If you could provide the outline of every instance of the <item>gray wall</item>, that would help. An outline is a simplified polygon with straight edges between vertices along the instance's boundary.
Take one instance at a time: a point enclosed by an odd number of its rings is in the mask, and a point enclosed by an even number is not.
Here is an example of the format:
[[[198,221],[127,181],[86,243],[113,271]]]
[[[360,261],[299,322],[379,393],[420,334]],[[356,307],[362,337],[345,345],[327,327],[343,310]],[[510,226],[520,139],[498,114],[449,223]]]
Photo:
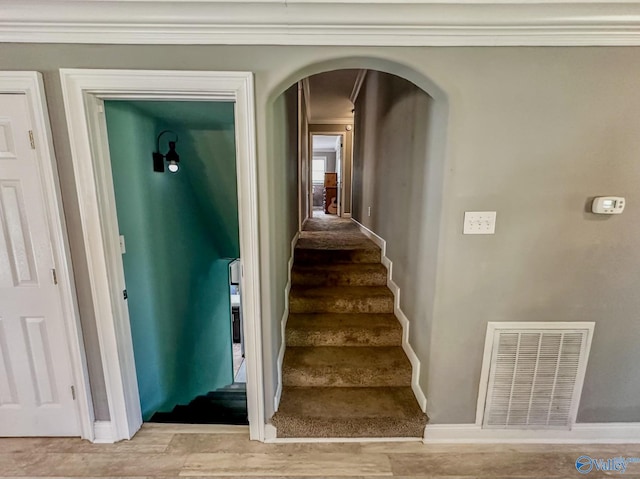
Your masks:
[[[291,225],[297,203],[289,207],[291,172],[279,141],[283,130],[284,107],[275,99],[300,78],[336,68],[365,68],[397,73],[426,90],[434,100],[434,110],[448,105],[449,119],[434,137],[435,149],[442,148],[443,168],[442,202],[439,213],[437,272],[430,331],[428,368],[423,368],[421,380],[429,399],[428,412],[436,423],[469,423],[474,419],[486,321],[581,320],[597,322],[579,416],[580,422],[639,421],[640,351],[636,344],[640,334],[639,309],[640,212],[638,186],[640,178],[640,92],[640,48],[452,48],[217,46],[46,45],[0,44],[2,69],[43,71],[70,237],[83,322],[91,322],[91,304],[58,70],[62,67],[254,71],[255,79],[263,296],[262,300],[266,411],[272,408],[275,357],[273,334],[280,329]],[[498,210],[497,235],[474,237],[460,235],[464,210]],[[628,197],[627,209],[621,217],[599,218],[584,212],[588,197],[614,193]],[[412,225],[404,234],[417,240],[421,223]],[[415,332],[424,318],[410,318]],[[87,353],[98,359],[97,349],[89,344]],[[430,286],[415,282],[416,291],[429,290]],[[416,263],[434,258],[412,258]]]
[[[263,342],[265,350],[263,354],[265,378],[265,409],[267,418],[273,415],[275,394],[277,387],[277,358],[282,342],[281,322],[285,307],[285,289],[288,279],[288,262],[291,255],[291,242],[298,229],[298,170],[298,102],[297,85],[294,85],[276,99],[271,110],[271,124],[274,129],[271,135],[269,162],[260,177],[268,182],[261,187],[276,193],[268,203],[261,202],[260,208],[269,222],[260,224],[262,250],[261,254],[262,262],[270,264],[271,276],[266,275],[268,270],[264,267],[262,278],[263,321]],[[263,247],[268,243],[268,248]]]
[[[640,333],[633,311],[640,303],[626,286],[616,291],[615,281],[635,278],[636,261],[625,265],[624,256],[639,258],[631,236],[636,233],[637,210],[626,211],[627,217],[603,218],[584,212],[588,197],[598,194],[632,195],[639,170],[632,162],[640,143],[629,124],[639,121],[627,106],[589,97],[588,91],[596,92],[596,84],[575,78],[569,82],[566,71],[551,75],[557,88],[536,86],[534,94],[524,86],[527,68],[521,64],[521,70],[509,70],[510,82],[493,81],[480,85],[465,84],[465,105],[452,104],[446,182],[441,175],[445,159],[436,142],[448,120],[445,112],[439,114],[432,99],[409,82],[384,74],[370,73],[356,105],[356,140],[354,164],[354,217],[386,239],[395,279],[401,289],[402,308],[411,321],[410,341],[422,363],[420,383],[429,400],[428,411],[433,423],[470,423],[474,421],[486,321],[596,321],[597,326],[578,419],[583,422],[638,421],[640,409],[632,398],[640,391],[640,374],[629,370],[634,354],[629,337]],[[461,231],[464,210],[498,210],[498,226],[495,236],[462,236]],[[454,142],[455,130],[465,126],[464,141]],[[637,94],[625,97],[637,107],[640,103]],[[445,199],[441,226],[439,213],[441,196]],[[623,385],[614,385],[622,373],[628,376]],[[454,106],[466,113],[455,117]],[[581,134],[570,128],[580,123]]]
[[[309,177],[310,173],[309,148],[309,124],[307,118],[307,104],[301,82],[299,85],[299,99],[300,103],[299,114],[299,133],[300,169],[300,224],[302,225],[309,216],[311,207],[311,202],[309,194],[309,190],[310,182]]]
[[[443,154],[434,149],[437,144],[434,140],[438,119],[446,124],[446,118],[438,118],[432,97],[408,81],[396,76],[375,71],[369,71],[355,104],[353,179],[353,218],[365,225],[387,241],[386,254],[393,263],[393,280],[401,289],[401,308],[410,320],[409,341],[421,362],[420,384],[431,401],[427,388],[430,363],[436,266],[442,174],[438,172],[438,165],[444,162]]]

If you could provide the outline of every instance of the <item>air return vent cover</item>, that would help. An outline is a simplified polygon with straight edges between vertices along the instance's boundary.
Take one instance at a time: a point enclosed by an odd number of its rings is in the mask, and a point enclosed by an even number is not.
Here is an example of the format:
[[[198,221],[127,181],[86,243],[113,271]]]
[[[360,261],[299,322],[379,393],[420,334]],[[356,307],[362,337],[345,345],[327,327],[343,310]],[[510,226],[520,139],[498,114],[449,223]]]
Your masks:
[[[575,420],[584,378],[594,323],[536,323],[492,323],[488,326],[478,408],[479,421],[484,428],[523,429],[569,429]]]

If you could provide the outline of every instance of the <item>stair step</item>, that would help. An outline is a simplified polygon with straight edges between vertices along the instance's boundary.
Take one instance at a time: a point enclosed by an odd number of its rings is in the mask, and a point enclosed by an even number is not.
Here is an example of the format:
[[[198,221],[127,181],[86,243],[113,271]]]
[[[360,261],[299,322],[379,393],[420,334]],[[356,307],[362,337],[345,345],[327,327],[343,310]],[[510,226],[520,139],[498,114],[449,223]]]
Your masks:
[[[223,402],[227,401],[232,402],[238,401],[242,402],[246,402],[246,394],[236,394],[222,393],[212,392],[214,393],[209,393],[204,396],[211,401],[216,401]]]
[[[401,347],[288,347],[285,353],[282,370],[283,386],[306,387],[366,387],[409,386],[411,382],[411,365]]]
[[[189,405],[189,407],[195,407],[203,409],[218,410],[216,409],[225,410],[243,410],[246,414],[247,406],[246,397],[242,398],[235,398],[213,397],[207,396],[200,396],[192,401]]]
[[[289,312],[294,313],[393,313],[393,293],[385,286],[363,286],[303,288],[298,286],[291,289],[289,299]]]
[[[394,314],[394,296],[386,286],[388,272],[381,262],[381,249],[359,231],[355,222],[338,218],[311,218],[306,222],[295,249],[289,296],[289,315],[286,330],[286,346],[282,369],[282,394],[278,412],[272,418],[279,437],[422,437],[427,418],[418,405],[411,389],[412,367],[402,348],[402,329]]]
[[[337,314],[290,314],[287,322],[286,335],[286,347],[305,346],[400,346],[402,339],[402,327],[393,314]]]
[[[225,412],[207,415],[200,412],[196,412],[188,411],[183,414],[169,413],[155,413],[149,422],[162,423],[185,424],[213,424],[236,425],[248,425],[247,413],[243,413]]]
[[[292,272],[292,284],[304,286],[385,286],[387,282],[387,270],[381,263],[354,263],[352,264],[331,264],[309,265],[294,265]]]
[[[278,437],[422,437],[428,418],[420,409],[410,387],[342,388],[333,387],[319,388],[297,388],[285,387],[282,393],[279,410],[271,419],[276,428]]]
[[[246,383],[237,383],[233,383],[228,385],[221,388],[219,388],[215,391],[213,392],[219,391],[223,391],[246,392]]]
[[[381,259],[381,249],[372,243],[366,246],[333,248],[325,249],[319,249],[315,247],[305,247],[304,240],[300,240],[294,251],[294,262],[297,264],[324,264],[347,263],[380,263]]]
[[[234,384],[220,388],[219,388],[214,391],[210,391],[207,395],[209,397],[219,396],[220,397],[224,396],[233,397],[246,397],[246,383],[234,383]]]
[[[240,383],[234,383],[197,397],[185,405],[176,405],[171,412],[157,412],[151,417],[151,422],[202,424],[233,424],[244,425],[248,424],[247,413],[246,384]]]

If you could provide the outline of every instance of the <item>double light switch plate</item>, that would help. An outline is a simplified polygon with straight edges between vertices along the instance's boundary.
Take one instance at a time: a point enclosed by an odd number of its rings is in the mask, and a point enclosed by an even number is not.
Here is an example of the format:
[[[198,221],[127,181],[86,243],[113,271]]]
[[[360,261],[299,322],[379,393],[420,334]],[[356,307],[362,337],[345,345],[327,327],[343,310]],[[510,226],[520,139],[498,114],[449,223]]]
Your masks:
[[[495,234],[495,229],[497,212],[493,211],[473,212],[465,212],[464,219],[463,234],[469,235]]]

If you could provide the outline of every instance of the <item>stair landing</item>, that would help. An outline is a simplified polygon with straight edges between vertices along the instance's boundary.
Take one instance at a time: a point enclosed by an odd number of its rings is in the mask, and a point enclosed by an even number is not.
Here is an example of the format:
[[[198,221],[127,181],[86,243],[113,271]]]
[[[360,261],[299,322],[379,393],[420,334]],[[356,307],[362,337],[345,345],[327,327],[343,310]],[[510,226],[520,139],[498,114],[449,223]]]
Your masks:
[[[428,417],[420,409],[411,388],[411,365],[402,348],[402,328],[393,313],[393,295],[386,285],[388,271],[381,263],[381,249],[363,235],[351,220],[325,215],[306,222],[295,250],[286,337],[286,350],[283,365],[283,389],[279,410],[272,418],[278,437],[422,437]]]

